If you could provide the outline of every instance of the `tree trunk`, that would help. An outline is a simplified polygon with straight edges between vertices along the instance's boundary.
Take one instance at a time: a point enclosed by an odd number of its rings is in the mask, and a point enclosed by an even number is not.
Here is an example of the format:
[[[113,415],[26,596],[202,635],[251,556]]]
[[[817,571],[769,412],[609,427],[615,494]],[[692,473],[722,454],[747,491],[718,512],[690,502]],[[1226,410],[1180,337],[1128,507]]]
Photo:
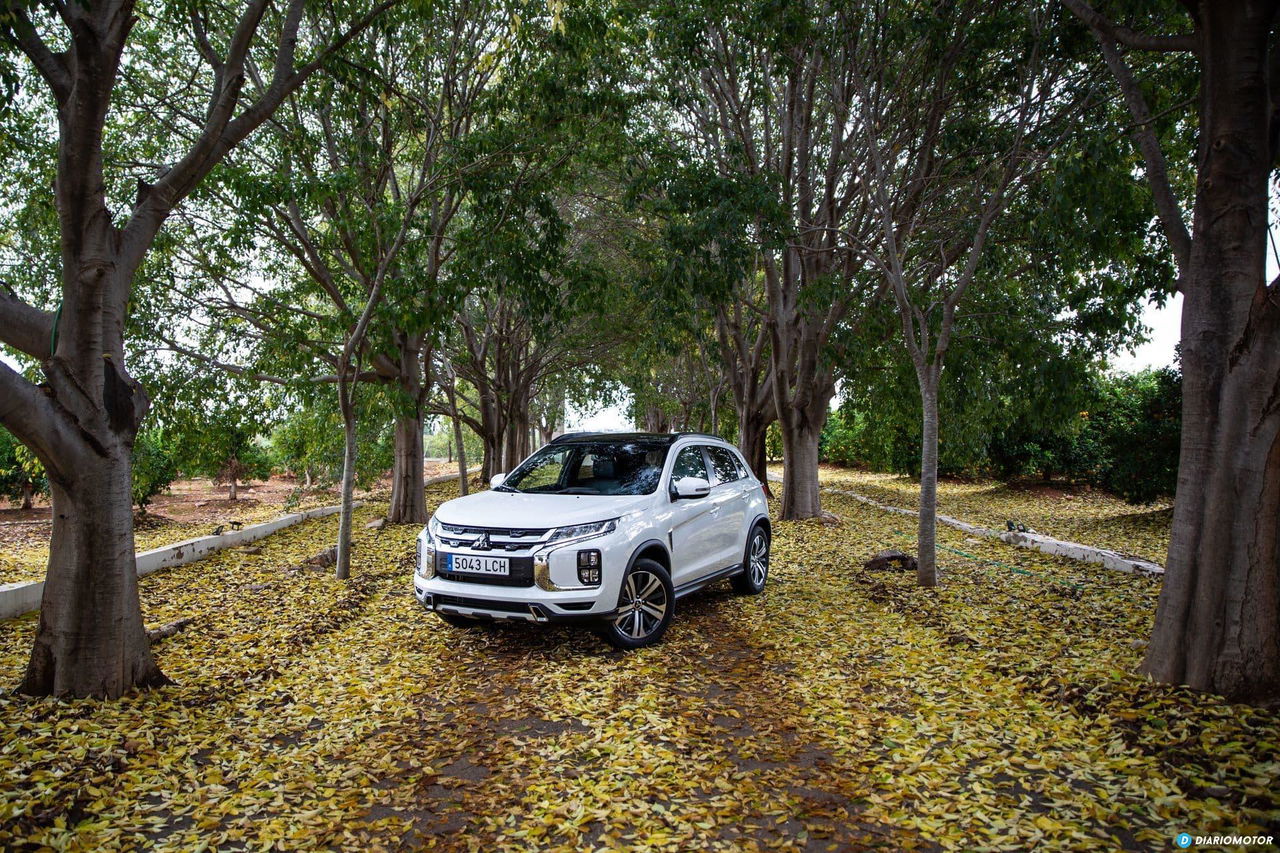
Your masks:
[[[354,504],[354,482],[357,451],[357,443],[354,392],[343,371],[339,374],[339,401],[343,421],[344,441],[343,467],[340,491],[340,515],[335,574],[336,579],[343,580],[350,578],[350,568]]]
[[[465,496],[469,494],[469,477],[466,454],[463,438],[462,425],[460,418],[454,417],[453,422],[454,440],[456,445],[459,475],[460,495]]]
[[[801,412],[793,411],[780,421],[784,455],[784,472],[783,489],[780,517],[785,520],[791,520],[815,517],[821,514],[820,488],[818,475],[819,453],[819,442],[823,422],[807,417]]]
[[[399,415],[395,420],[394,457],[392,480],[392,491],[387,521],[397,524],[425,524],[428,518],[425,499],[423,433],[423,410],[419,405],[413,413]]]
[[[238,501],[238,494],[237,477],[234,473],[230,479],[228,484],[229,492],[229,500],[233,502]]]
[[[766,439],[769,422],[763,418],[744,412],[739,412],[739,440],[738,445],[756,477],[763,483],[767,483]]]
[[[1265,4],[1202,4],[1201,146],[1190,263],[1183,277],[1184,302],[1182,323],[1183,419],[1179,476],[1166,572],[1144,670],[1161,681],[1181,683],[1240,701],[1269,701],[1280,695],[1280,398],[1280,285],[1265,282],[1268,180],[1271,168],[1266,44],[1272,24]]]
[[[35,643],[19,692],[35,695],[117,698],[132,689],[169,683],[154,661],[140,612],[132,522],[130,450],[121,440],[109,448],[106,456],[89,452],[80,463],[72,482],[64,484],[51,476],[52,524],[49,561]]]
[[[918,375],[922,404],[922,434],[920,488],[918,523],[918,567],[917,578],[919,586],[932,587],[937,585],[936,553],[936,511],[938,444],[938,377],[935,371],[929,370],[929,375]]]
[[[33,503],[35,491],[34,485],[29,480],[23,483],[22,496],[22,509],[29,510],[33,508]]]

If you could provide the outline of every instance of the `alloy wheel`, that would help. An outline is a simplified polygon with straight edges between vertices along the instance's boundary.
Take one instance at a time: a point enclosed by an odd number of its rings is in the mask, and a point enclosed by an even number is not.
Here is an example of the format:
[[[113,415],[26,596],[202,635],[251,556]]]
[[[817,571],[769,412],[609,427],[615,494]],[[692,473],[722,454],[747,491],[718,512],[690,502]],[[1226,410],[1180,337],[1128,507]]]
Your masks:
[[[768,570],[769,548],[768,540],[763,532],[757,531],[752,541],[749,556],[749,569],[752,583],[758,588],[762,588],[765,583]]]
[[[663,623],[669,604],[666,588],[659,577],[646,570],[638,569],[628,574],[621,591],[617,615],[614,622],[617,633],[634,640],[642,640],[655,632]]]

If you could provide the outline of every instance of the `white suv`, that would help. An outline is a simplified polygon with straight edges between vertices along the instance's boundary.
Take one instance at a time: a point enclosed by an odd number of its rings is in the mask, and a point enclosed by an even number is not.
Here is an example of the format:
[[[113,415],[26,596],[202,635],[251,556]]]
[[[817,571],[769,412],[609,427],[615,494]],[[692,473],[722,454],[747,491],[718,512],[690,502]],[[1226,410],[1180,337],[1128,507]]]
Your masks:
[[[635,648],[659,641],[669,624],[676,599],[718,580],[729,577],[741,594],[761,593],[767,579],[771,530],[763,488],[734,446],[716,437],[697,434],[564,434],[533,454],[509,474],[492,477],[492,490],[444,502],[418,537],[414,588],[419,601],[451,625],[462,627],[492,620],[561,621],[584,620],[598,622],[606,639],[617,647]]]

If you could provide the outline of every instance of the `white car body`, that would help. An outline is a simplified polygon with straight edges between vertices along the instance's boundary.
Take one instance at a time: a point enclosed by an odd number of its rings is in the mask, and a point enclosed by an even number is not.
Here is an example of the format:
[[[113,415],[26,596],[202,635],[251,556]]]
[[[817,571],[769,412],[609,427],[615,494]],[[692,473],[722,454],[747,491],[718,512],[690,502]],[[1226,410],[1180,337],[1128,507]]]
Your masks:
[[[552,494],[490,490],[443,503],[419,536],[414,586],[416,597],[428,610],[480,620],[570,621],[591,619],[606,622],[618,613],[624,579],[638,559],[651,559],[667,569],[675,600],[715,581],[744,573],[751,562],[746,553],[749,538],[758,528],[770,535],[766,492],[736,448],[717,437],[695,434],[586,434],[561,436],[542,450],[581,444],[580,459],[588,445],[620,441],[667,443],[657,487],[649,494]],[[600,552],[599,583],[584,582],[579,570],[579,550]],[[701,452],[709,480],[672,478],[677,459],[687,471]],[[505,565],[507,574],[490,574],[480,569]],[[650,482],[656,463],[643,471],[646,483]],[[679,496],[672,479],[679,479],[686,496]],[[729,479],[728,452],[737,476]],[[515,470],[523,470],[537,453]]]

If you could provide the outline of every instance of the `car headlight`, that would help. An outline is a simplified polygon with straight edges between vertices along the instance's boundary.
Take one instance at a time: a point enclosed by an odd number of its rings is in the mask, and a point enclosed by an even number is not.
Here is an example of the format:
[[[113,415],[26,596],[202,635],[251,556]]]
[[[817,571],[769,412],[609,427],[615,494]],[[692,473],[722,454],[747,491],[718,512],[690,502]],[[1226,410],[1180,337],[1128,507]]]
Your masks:
[[[606,535],[615,531],[617,527],[616,518],[603,521],[590,523],[558,528],[554,531],[549,539],[548,543],[587,538]]]
[[[420,533],[416,540],[417,559],[415,566],[415,573],[422,578],[429,579],[435,576],[435,566],[436,544],[434,537],[439,525],[433,516],[425,530]]]

